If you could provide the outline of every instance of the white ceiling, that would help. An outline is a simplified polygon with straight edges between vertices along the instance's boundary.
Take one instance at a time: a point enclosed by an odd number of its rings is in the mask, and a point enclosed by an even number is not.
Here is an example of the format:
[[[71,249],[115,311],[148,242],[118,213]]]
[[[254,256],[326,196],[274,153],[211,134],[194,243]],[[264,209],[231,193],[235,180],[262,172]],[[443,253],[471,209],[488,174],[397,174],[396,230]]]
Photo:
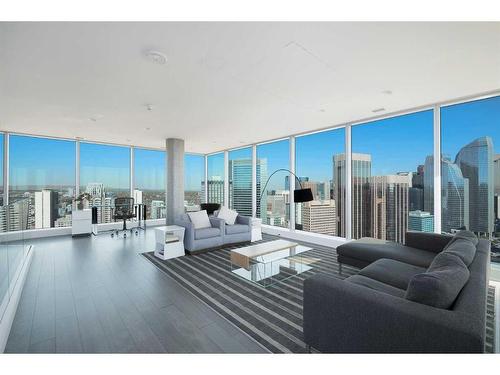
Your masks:
[[[372,110],[381,107],[390,112],[500,89],[500,23],[150,23],[0,23],[0,130],[70,138],[81,137],[88,140],[159,148],[163,148],[167,137],[184,138],[187,151],[205,153],[285,136],[373,116]],[[143,56],[146,50],[162,51],[168,58],[167,65],[156,65]],[[147,111],[146,104],[152,104],[153,110]],[[392,95],[383,94],[386,89],[392,91]]]

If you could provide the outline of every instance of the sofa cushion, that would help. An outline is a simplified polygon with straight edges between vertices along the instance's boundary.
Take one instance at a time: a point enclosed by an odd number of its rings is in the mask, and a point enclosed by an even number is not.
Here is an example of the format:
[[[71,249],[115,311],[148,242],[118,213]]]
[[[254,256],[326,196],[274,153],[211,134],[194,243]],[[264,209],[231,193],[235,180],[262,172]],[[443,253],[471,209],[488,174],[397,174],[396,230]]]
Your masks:
[[[431,306],[444,309],[448,309],[452,306],[458,295],[469,279],[470,273],[468,268],[459,257],[452,253],[443,252],[438,254],[427,271],[423,273],[415,275],[410,281],[405,296],[406,299]]]
[[[453,240],[453,242],[442,252],[447,253],[453,254],[460,258],[467,267],[471,264],[474,258],[476,251],[476,247],[470,240],[462,238],[458,238]]]
[[[453,238],[451,242],[446,246],[444,250],[446,250],[447,247],[451,245],[454,240],[459,239],[466,239],[472,242],[474,246],[478,246],[477,245],[479,241],[478,237],[472,232],[467,230],[461,230],[456,233]]]
[[[235,224],[233,225],[226,225],[225,228],[226,234],[230,235],[232,234],[245,233],[249,231],[249,226],[247,225],[239,224]]]
[[[345,281],[353,283],[362,286],[378,291],[398,297],[403,298],[405,294],[404,290],[395,287],[381,282],[358,274],[348,277]]]
[[[336,248],[338,254],[350,258],[358,259],[370,263],[383,258],[397,260],[406,263],[421,267],[428,267],[436,255],[435,253],[402,245],[397,243],[371,238],[361,238],[361,239],[349,242]]]
[[[476,235],[472,232],[465,230],[457,232],[453,238],[444,249],[443,251],[452,253],[460,257],[467,267],[471,264],[474,258],[476,251],[476,247],[479,241]]]
[[[204,239],[209,238],[216,237],[221,235],[221,232],[219,228],[215,228],[210,227],[210,228],[195,229],[195,239]]]
[[[228,207],[222,206],[217,214],[217,217],[224,220],[228,225],[233,225],[235,222],[238,215],[239,214],[235,211],[227,208]]]
[[[207,228],[211,228],[211,224],[206,210],[201,210],[203,211],[191,212],[187,214],[195,229]]]
[[[416,266],[390,259],[379,259],[361,270],[359,274],[395,287],[406,290],[411,279],[413,277],[418,274],[426,271],[426,268]]]

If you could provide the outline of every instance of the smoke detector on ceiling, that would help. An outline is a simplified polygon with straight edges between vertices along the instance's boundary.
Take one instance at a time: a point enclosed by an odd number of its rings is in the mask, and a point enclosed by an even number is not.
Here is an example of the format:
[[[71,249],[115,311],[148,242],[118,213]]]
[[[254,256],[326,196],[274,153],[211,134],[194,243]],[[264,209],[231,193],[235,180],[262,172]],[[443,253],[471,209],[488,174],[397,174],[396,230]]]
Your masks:
[[[149,61],[154,63],[157,64],[162,65],[166,64],[167,60],[167,59],[166,55],[158,51],[150,50],[149,50],[145,52],[145,56]]]

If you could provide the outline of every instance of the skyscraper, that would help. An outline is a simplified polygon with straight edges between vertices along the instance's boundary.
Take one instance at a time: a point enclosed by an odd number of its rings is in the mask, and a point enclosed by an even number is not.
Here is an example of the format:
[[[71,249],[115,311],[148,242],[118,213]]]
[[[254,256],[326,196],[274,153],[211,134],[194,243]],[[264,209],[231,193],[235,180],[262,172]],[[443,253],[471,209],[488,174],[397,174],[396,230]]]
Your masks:
[[[335,207],[335,201],[331,200],[325,201],[313,201],[302,204],[301,219],[303,230],[311,232],[335,236],[337,233],[336,212]]]
[[[224,204],[224,182],[220,176],[211,176],[208,181],[208,187],[207,191],[208,191],[207,203],[215,203]],[[204,189],[204,184],[202,181],[202,189]]]
[[[473,141],[460,149],[455,159],[455,163],[460,169],[464,178],[468,179],[469,191],[469,230],[488,234],[493,232],[493,224],[494,214],[493,209],[494,187],[493,164],[493,143],[491,137],[481,137]]]
[[[246,216],[252,216],[252,159],[237,159],[229,161],[229,178],[230,200],[230,206],[240,214]]]
[[[59,194],[55,191],[44,189],[44,190],[35,192],[35,228],[37,229],[54,227],[54,224],[58,217]]]
[[[380,176],[375,176],[371,177],[371,200],[372,206],[371,211],[372,215],[371,220],[370,237],[397,242],[404,242],[405,238],[405,234],[408,227],[409,200],[408,191],[411,180],[409,174],[403,174]]]
[[[469,180],[463,176],[460,168],[449,159],[444,156],[441,161],[442,184],[441,210],[442,232],[449,233],[460,228],[470,228],[469,223]]]
[[[352,238],[359,238],[370,235],[371,223],[371,204],[370,189],[371,167],[371,155],[366,154],[352,153],[352,213]],[[345,181],[346,178],[345,153],[333,155],[333,198],[335,201],[338,224],[338,229],[337,233],[342,237],[346,236],[344,217],[345,203],[345,190],[346,186]]]

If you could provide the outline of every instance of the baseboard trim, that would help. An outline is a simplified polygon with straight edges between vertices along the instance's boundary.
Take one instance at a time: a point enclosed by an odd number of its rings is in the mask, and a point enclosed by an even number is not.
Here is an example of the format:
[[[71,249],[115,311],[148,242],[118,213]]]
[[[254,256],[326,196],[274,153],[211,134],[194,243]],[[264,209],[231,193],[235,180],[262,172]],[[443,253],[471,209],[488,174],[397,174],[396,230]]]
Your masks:
[[[31,246],[26,258],[19,272],[16,283],[11,291],[11,296],[3,316],[0,322],[0,353],[4,352],[17,309],[22,293],[28,272],[30,268],[32,259],[34,252],[34,246]]]

